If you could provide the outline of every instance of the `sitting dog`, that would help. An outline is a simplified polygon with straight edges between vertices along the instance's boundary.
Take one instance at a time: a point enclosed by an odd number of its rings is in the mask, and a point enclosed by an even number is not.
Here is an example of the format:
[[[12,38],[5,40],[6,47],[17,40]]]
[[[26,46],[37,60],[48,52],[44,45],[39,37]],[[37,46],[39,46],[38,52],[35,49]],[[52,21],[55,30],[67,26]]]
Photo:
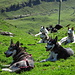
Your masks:
[[[40,35],[41,40],[37,43],[47,43],[47,42],[49,38],[47,29],[43,26],[42,25],[39,33],[34,36],[36,36]]]
[[[13,60],[13,61],[9,67],[10,68],[4,68],[2,69],[3,71],[16,72],[26,71],[31,69],[34,68],[34,62],[32,57],[30,53],[29,55],[27,52],[26,53],[23,47],[20,47],[20,44],[18,40],[15,45],[13,42],[13,41],[12,39],[10,45],[8,49],[5,53],[6,57],[8,57],[12,56]]]
[[[59,42],[60,46],[62,43],[66,44],[71,43],[75,43],[75,39],[74,28],[73,27],[71,28],[68,27],[68,36],[61,39]]]
[[[50,53],[50,57],[47,59],[41,61],[39,62],[52,61],[57,61],[59,59],[66,59],[74,54],[74,51],[70,48],[64,48],[60,45],[59,45],[57,41],[57,37],[56,35],[55,39],[50,39],[47,44],[46,49],[46,51],[52,51]]]

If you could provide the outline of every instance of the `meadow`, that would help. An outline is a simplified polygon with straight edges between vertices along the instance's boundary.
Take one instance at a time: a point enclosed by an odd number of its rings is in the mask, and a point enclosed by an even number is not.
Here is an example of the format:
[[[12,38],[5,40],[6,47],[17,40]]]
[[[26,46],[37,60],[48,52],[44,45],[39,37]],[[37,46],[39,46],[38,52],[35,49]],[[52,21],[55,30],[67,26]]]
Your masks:
[[[37,44],[37,43],[40,39],[38,35],[38,37],[34,37],[35,34],[39,32],[41,26],[46,26],[44,27],[51,25],[55,26],[58,22],[58,11],[54,12],[53,12],[50,14],[42,15],[40,14],[31,16],[18,19],[8,20],[4,20],[0,19],[0,32],[5,31],[12,32],[14,35],[14,37],[12,37],[0,35],[0,75],[75,75],[75,54],[67,59],[68,60],[61,59],[55,62],[49,62],[51,61],[41,63],[38,61],[40,61],[49,57],[49,52],[46,52],[45,45],[46,47],[46,43]],[[12,57],[6,58],[4,54],[5,51],[8,50],[9,44],[10,46],[10,41],[12,38],[15,44],[17,40],[18,42],[19,40],[22,44],[23,43],[22,47],[27,47],[26,51],[30,54],[32,54],[33,57],[35,62],[35,68],[30,71],[22,72],[21,74],[13,73],[6,72],[1,70],[4,66],[2,65],[10,64],[12,61]],[[75,17],[74,9],[70,7],[74,6],[74,3],[72,6],[71,4],[69,8],[67,8],[69,3],[64,3],[61,5],[63,5],[61,13],[61,25],[63,25],[63,28],[61,29],[56,33],[50,33],[49,36],[53,38],[55,38],[55,36],[58,36],[58,41],[63,37],[67,36],[67,29],[69,29],[65,26],[69,24],[70,24],[70,27],[75,27],[75,22],[74,24],[75,19],[74,15]],[[71,44],[63,45],[62,46],[67,48],[68,47],[72,48],[75,53],[75,43],[69,43]],[[70,1],[72,0],[68,0]],[[32,34],[29,34],[30,33]]]

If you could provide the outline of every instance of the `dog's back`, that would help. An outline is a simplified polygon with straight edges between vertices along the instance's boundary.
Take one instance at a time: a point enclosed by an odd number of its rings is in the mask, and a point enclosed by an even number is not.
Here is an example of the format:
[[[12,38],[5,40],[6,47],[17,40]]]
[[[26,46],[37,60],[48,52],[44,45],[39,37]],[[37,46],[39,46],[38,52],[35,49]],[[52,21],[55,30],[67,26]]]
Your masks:
[[[66,44],[74,42],[73,43],[75,42],[75,38],[74,29],[73,27],[71,28],[68,27],[68,34],[67,32],[68,36],[63,38],[59,41],[60,46],[62,43]]]
[[[57,59],[62,59],[60,58],[66,59],[74,54],[73,50],[70,48],[64,48],[61,46],[59,46],[57,52],[58,54]]]

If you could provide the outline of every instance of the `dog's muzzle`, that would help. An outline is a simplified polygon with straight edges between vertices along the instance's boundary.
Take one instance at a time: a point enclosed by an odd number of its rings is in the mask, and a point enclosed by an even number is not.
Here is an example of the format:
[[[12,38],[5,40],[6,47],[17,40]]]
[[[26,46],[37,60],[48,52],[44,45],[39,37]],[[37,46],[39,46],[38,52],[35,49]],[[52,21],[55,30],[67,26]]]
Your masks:
[[[45,46],[47,52],[48,51],[51,49],[49,47],[49,49],[46,47]]]
[[[70,33],[67,34],[69,35],[67,36],[72,37],[72,34]]]
[[[56,45],[53,44],[52,46],[47,46],[45,47],[47,52],[48,51],[50,50],[51,51],[54,47]]]
[[[5,57],[9,57],[14,53],[9,54],[6,52],[3,53],[7,56]]]

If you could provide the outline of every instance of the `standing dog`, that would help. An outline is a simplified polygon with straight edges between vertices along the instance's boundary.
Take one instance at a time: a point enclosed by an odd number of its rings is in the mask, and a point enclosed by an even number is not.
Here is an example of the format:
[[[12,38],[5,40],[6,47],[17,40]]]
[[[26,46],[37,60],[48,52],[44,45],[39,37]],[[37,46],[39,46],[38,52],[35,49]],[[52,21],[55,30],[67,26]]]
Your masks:
[[[27,52],[26,53],[23,47],[20,47],[20,44],[18,40],[15,45],[13,42],[13,41],[12,39],[10,45],[8,49],[5,53],[6,57],[8,57],[12,56],[13,60],[13,61],[9,67],[10,68],[5,68],[1,69],[4,71],[15,72],[21,72],[23,69],[24,71],[32,69],[34,66],[34,62],[32,57],[30,53],[29,55]]]
[[[47,59],[41,61],[39,62],[52,61],[57,61],[59,59],[66,59],[75,53],[73,51],[71,48],[64,48],[60,45],[59,45],[57,41],[57,37],[56,35],[55,39],[50,39],[47,44],[46,49],[46,51],[52,51],[50,53],[50,57]]]
[[[34,36],[36,36],[40,35],[41,40],[37,43],[47,43],[47,42],[49,38],[47,29],[43,26],[42,25],[39,33]]]
[[[71,28],[68,27],[68,36],[61,39],[59,42],[60,46],[62,43],[66,44],[71,43],[75,43],[75,39],[74,28],[73,27]]]

